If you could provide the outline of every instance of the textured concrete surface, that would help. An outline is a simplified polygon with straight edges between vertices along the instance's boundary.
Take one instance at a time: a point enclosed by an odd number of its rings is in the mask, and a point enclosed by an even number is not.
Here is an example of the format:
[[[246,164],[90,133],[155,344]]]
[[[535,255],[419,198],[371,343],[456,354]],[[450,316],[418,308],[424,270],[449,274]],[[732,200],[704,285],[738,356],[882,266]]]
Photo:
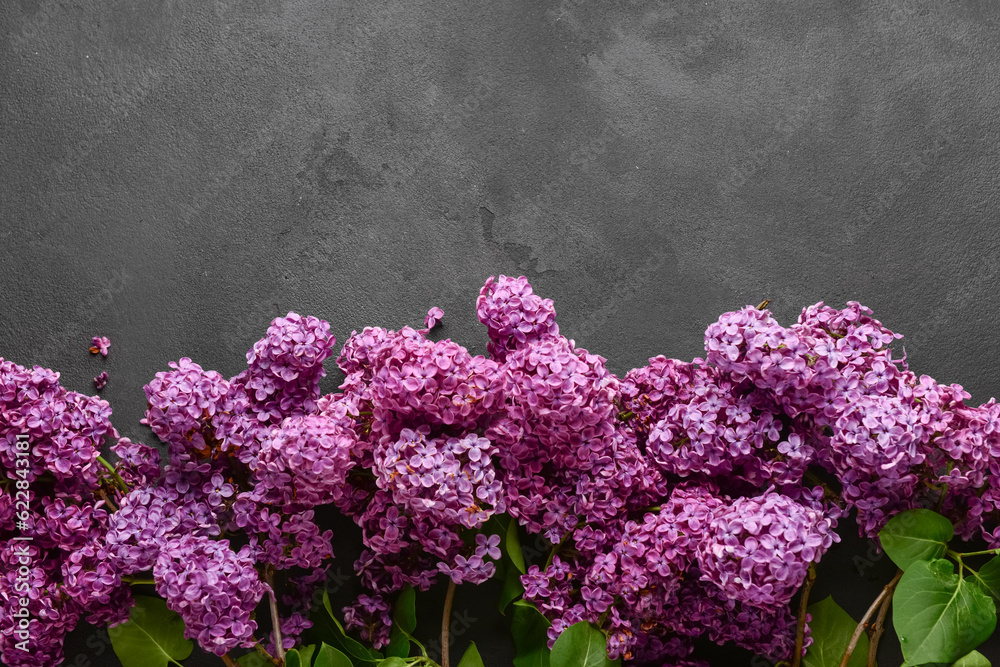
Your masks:
[[[68,387],[89,392],[91,378],[106,368],[118,429],[142,440],[143,384],[170,361],[184,355],[230,376],[241,369],[244,353],[273,317],[292,309],[329,319],[341,342],[355,327],[420,323],[430,305],[445,309],[445,334],[481,353],[486,345],[472,308],[478,289],[490,273],[527,274],[539,292],[556,300],[562,330],[623,373],[656,353],[688,359],[700,353],[703,328],[722,312],[767,298],[784,322],[813,302],[861,301],[902,334],[913,369],[968,387],[977,402],[998,394],[997,206],[1000,6],[987,0],[807,0],[789,1],[595,0],[493,1],[170,0],[83,2],[76,0],[10,0],[0,4],[0,355],[61,370]],[[112,337],[112,354],[105,363],[85,353],[94,333]],[[510,661],[492,629],[469,633],[494,647],[497,665]],[[114,664],[82,641],[77,653],[95,664]],[[844,605],[859,616],[865,592]]]

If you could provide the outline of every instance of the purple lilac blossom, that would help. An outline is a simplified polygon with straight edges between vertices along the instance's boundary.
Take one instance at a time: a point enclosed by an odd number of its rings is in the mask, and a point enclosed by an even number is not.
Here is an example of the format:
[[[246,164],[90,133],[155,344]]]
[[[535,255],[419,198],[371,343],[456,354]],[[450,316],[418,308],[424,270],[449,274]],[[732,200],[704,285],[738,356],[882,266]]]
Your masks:
[[[265,592],[264,585],[260,582],[249,547],[244,547],[238,553],[231,550],[228,540],[213,540],[206,537],[187,535],[164,543],[152,569],[157,591],[166,601],[168,608],[178,613],[185,622],[185,636],[196,640],[203,649],[221,655],[237,647],[252,647],[255,642],[253,635],[257,626],[251,615]]]
[[[500,363],[506,362],[507,354],[528,342],[545,335],[558,335],[558,326],[555,321],[555,310],[551,299],[543,299],[534,294],[530,285],[525,277],[513,278],[501,275],[497,278],[490,277],[481,290],[476,305],[478,320],[487,327],[489,338],[488,351],[492,359]]]
[[[94,336],[92,339],[92,343],[89,349],[91,354],[96,354],[100,353],[103,357],[107,357],[109,352],[110,344],[110,338],[99,336]]]

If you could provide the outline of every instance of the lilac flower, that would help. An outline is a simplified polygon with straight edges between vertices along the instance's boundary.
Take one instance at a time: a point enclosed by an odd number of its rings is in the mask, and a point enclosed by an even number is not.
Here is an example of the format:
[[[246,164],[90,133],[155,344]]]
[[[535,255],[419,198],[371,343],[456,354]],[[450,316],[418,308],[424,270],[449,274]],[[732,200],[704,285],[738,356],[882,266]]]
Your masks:
[[[837,523],[819,508],[805,506],[772,490],[757,498],[739,498],[729,505],[715,510],[696,553],[703,579],[720,587],[728,598],[760,607],[786,605],[805,580],[809,564],[818,561],[829,547],[839,539],[833,529]]]
[[[96,354],[100,353],[103,357],[107,357],[109,352],[110,344],[110,340],[106,337],[94,336],[92,339],[92,344],[89,350],[92,354]]]
[[[543,299],[534,294],[524,275],[516,279],[501,275],[497,280],[491,276],[482,288],[476,304],[478,318],[487,328],[490,341],[488,348],[491,358],[501,363],[505,361],[509,352],[542,335],[558,335],[558,326],[555,322],[555,312],[552,299]]]
[[[253,636],[257,626],[251,615],[266,590],[256,574],[249,547],[245,547],[238,553],[231,551],[228,540],[215,541],[205,537],[189,535],[165,542],[152,569],[157,592],[165,599],[168,607],[179,614],[185,623],[185,636],[197,640],[202,649],[221,655],[236,647],[252,647],[255,641]]]
[[[432,307],[428,312],[425,319],[425,326],[427,331],[433,329],[443,317],[444,313],[439,307]]]
[[[108,375],[106,371],[104,371],[94,378],[93,382],[94,382],[95,389],[99,391],[104,388],[107,384],[108,380]]]

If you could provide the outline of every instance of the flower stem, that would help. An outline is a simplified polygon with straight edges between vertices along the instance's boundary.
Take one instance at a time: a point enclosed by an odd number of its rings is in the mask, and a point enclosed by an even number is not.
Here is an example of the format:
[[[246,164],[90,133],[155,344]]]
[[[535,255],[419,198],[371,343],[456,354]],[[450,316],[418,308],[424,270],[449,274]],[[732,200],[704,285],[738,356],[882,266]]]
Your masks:
[[[963,557],[985,555],[1000,555],[1000,549],[994,549],[988,550],[974,552],[956,553],[960,560]]]
[[[802,591],[800,602],[796,632],[794,652],[791,667],[800,667],[804,640],[804,635],[808,603],[810,592],[816,578],[816,573],[814,565],[810,563],[808,568],[807,575]]]
[[[238,667],[238,663],[231,658],[228,653],[224,653],[221,658],[226,667]]]
[[[847,667],[848,663],[853,652],[873,613],[885,602],[891,598],[894,592],[895,588],[903,574],[902,570],[899,570],[895,576],[883,589],[866,612],[858,624],[841,660],[840,667]]]
[[[283,647],[280,625],[280,621],[274,589],[274,567],[269,563],[265,566],[264,575],[265,582],[268,586],[268,591],[275,646],[276,660],[277,664],[283,665],[285,653]]]
[[[450,580],[445,599],[443,611],[441,635],[442,656],[441,667],[450,667],[450,656],[449,635],[450,617],[456,586],[455,582]]]
[[[155,581],[152,579],[147,579],[139,578],[128,576],[121,577],[122,582],[132,585],[155,585]]]
[[[113,466],[102,457],[103,456],[98,455],[97,460],[100,463],[107,469],[123,493],[127,493],[130,490],[127,484]]]
[[[259,642],[255,644],[254,648],[257,652],[268,660],[272,663],[277,667],[281,667],[281,665],[276,658],[266,651],[266,650]]]
[[[870,636],[870,640],[867,667],[875,667],[879,641],[884,631],[884,622],[893,596],[889,595],[883,600],[879,609],[877,617]]]

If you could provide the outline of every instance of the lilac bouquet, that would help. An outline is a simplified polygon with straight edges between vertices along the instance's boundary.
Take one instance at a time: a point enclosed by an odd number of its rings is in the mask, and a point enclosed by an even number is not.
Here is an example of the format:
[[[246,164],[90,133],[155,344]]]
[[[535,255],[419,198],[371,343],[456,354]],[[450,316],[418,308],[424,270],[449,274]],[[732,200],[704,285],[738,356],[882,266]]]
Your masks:
[[[449,667],[448,613],[455,587],[504,578],[500,609],[512,617],[519,664],[707,665],[693,656],[697,639],[734,644],[765,658],[797,667],[812,650],[843,655],[844,664],[872,664],[889,604],[899,633],[926,638],[903,647],[909,664],[975,659],[975,647],[993,633],[1000,590],[1000,558],[972,568],[971,561],[1000,554],[1000,405],[966,406],[964,389],[915,374],[893,350],[894,335],[856,302],[838,310],[819,304],[805,309],[795,324],[783,328],[760,306],[724,314],[705,331],[705,357],[686,362],[660,356],[618,378],[595,356],[560,333],[553,303],[534,294],[526,278],[489,278],[475,305],[487,333],[489,357],[473,355],[458,343],[429,337],[444,313],[432,307],[423,327],[353,331],[335,360],[346,378],[337,393],[322,395],[319,383],[336,344],[326,321],[291,313],[275,320],[247,355],[247,369],[230,380],[183,357],[146,385],[146,422],[167,452],[121,437],[111,424],[109,403],[61,388],[57,372],[0,361],[0,657],[7,666],[55,665],[63,661],[62,640],[80,621],[112,627],[112,643],[126,667],[136,664],[134,630],[155,617],[163,635],[148,639],[175,662],[188,656],[191,640],[229,665],[438,665],[413,633],[415,592],[447,586],[440,665]],[[838,523],[856,519],[859,533],[877,540],[901,570],[858,624],[830,599],[808,605],[819,562],[838,538]],[[360,528],[361,552],[354,565],[359,593],[339,614],[322,588],[334,555],[334,533],[316,518],[321,507],[334,507]],[[937,594],[963,601],[931,624],[919,613]],[[986,549],[962,552],[951,547],[953,536],[983,539]],[[462,664],[484,664],[473,643]],[[530,536],[543,551],[521,550],[520,541]],[[953,636],[936,630],[960,618]],[[133,593],[151,585],[160,600]]]

